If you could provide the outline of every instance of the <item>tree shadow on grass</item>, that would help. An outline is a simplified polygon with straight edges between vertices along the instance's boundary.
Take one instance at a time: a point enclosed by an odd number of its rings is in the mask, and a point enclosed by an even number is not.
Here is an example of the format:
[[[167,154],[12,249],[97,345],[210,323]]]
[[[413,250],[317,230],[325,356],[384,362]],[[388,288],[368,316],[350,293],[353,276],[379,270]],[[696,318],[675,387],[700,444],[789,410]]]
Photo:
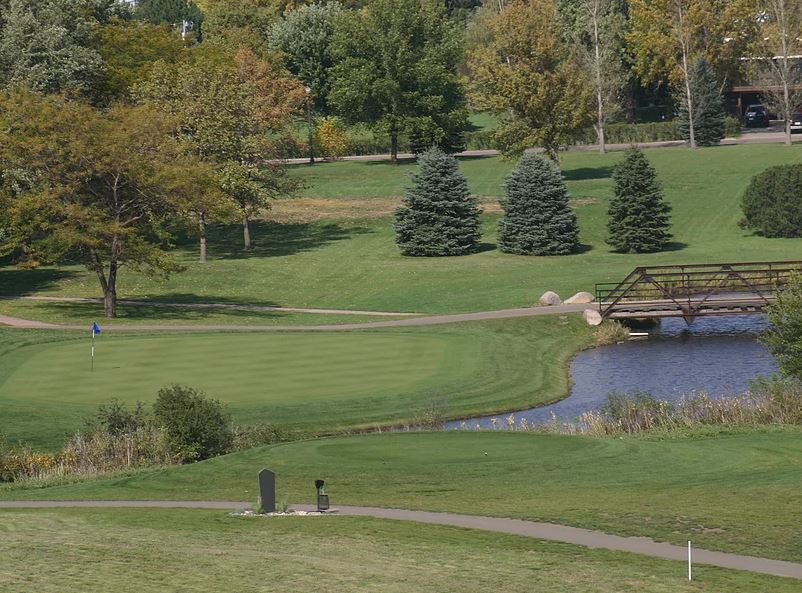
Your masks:
[[[0,269],[0,296],[6,297],[11,296],[24,296],[53,288],[61,281],[78,276],[77,272],[50,268],[44,269],[18,269],[10,265]]]
[[[255,300],[250,298],[246,299],[229,296],[207,295],[199,295],[194,293],[182,292],[173,292],[171,293],[160,293],[156,296],[148,298],[130,297],[132,298],[121,297],[121,300],[126,300],[147,303],[153,303],[155,307],[159,303],[194,304],[214,304],[233,305],[246,307],[250,306],[259,307],[280,307],[282,305],[273,301],[259,299]],[[230,309],[226,307],[209,307],[205,310],[229,311]]]
[[[148,321],[155,323],[163,321],[204,321],[211,315],[225,315],[226,319],[214,319],[210,321],[224,323],[228,320],[235,322],[240,318],[248,318],[252,320],[255,316],[263,317],[267,319],[280,317],[285,314],[278,312],[231,309],[203,308],[199,309],[191,308],[144,305],[128,305],[119,303],[117,309],[117,320]],[[77,322],[83,319],[88,323],[95,320],[102,324],[104,319],[109,323],[114,323],[116,319],[105,319],[102,303],[49,302],[38,306],[37,310],[59,318]]]
[[[612,175],[613,168],[609,166],[605,166],[601,167],[587,167],[572,169],[567,169],[562,171],[564,178],[568,181],[577,181],[599,179],[606,179],[611,177]]]
[[[272,221],[253,221],[250,226],[250,230],[253,246],[250,251],[245,251],[243,245],[243,229],[241,225],[220,225],[209,228],[208,239],[210,257],[217,259],[235,259],[288,256],[316,249],[330,243],[349,239],[354,236],[371,232],[370,228],[354,226],[345,226],[335,223],[280,223]],[[177,243],[179,247],[188,251],[197,250],[197,236],[183,236]]]

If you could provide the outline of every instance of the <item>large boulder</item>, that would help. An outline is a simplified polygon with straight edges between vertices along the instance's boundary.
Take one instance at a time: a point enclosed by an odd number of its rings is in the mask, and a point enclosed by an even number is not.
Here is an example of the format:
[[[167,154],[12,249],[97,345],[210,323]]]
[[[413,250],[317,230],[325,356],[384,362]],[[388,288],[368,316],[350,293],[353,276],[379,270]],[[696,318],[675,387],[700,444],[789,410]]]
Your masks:
[[[593,303],[595,296],[588,292],[579,292],[564,301],[565,304],[584,304]]]
[[[602,322],[602,317],[599,311],[595,309],[590,308],[583,311],[583,317],[588,324],[592,326],[599,326]]]
[[[538,302],[540,306],[553,306],[562,304],[562,301],[558,294],[552,291],[546,291],[540,298]]]

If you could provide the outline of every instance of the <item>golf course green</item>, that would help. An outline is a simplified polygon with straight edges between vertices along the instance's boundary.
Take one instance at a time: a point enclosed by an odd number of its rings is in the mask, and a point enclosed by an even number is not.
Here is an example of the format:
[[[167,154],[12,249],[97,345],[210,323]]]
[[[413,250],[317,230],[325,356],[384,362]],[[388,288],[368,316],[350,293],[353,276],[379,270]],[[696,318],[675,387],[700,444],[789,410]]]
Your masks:
[[[92,414],[98,405],[114,399],[127,403],[151,402],[160,388],[172,384],[190,385],[225,403],[240,424],[270,423],[282,429],[329,432],[349,428],[413,422],[435,404],[445,416],[456,417],[526,407],[558,399],[567,393],[568,381],[564,367],[575,351],[591,342],[591,331],[577,316],[489,321],[432,327],[328,333],[243,333],[128,335],[102,334],[96,341],[95,369],[90,370],[88,334],[0,330],[5,349],[0,349],[0,413],[6,438],[47,447],[59,447],[67,433],[81,429],[83,418]]]

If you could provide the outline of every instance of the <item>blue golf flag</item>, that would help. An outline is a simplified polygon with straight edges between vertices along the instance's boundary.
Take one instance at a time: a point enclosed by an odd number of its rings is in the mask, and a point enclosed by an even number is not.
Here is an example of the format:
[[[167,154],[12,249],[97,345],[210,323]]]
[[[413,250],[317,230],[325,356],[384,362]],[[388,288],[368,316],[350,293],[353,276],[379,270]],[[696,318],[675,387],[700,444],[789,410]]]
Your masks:
[[[101,329],[99,325],[95,322],[93,322],[92,327],[92,331],[93,337],[97,334],[101,334]]]

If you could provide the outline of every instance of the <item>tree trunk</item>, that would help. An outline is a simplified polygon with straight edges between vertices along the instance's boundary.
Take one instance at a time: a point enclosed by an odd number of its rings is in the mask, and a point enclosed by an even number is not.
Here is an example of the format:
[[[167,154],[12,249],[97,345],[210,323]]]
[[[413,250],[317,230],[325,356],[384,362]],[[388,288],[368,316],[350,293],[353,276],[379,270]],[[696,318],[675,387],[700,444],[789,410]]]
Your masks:
[[[205,217],[205,213],[201,212],[198,216],[198,220],[200,239],[200,248],[199,261],[204,264],[207,260],[207,235]]]
[[[679,30],[682,58],[682,69],[685,85],[686,100],[688,113],[689,133],[689,144],[692,149],[696,148],[693,96],[690,85],[690,71],[688,63],[688,47],[684,25],[684,15],[681,3],[677,0],[676,4]]]
[[[117,302],[116,289],[116,283],[118,264],[116,257],[117,248],[115,243],[113,243],[111,260],[109,266],[109,272],[107,277],[102,263],[96,252],[92,252],[92,257],[93,261],[92,266],[95,271],[101,286],[103,293],[104,313],[105,317],[110,318],[116,317],[116,306]]]
[[[596,128],[599,148],[599,152],[603,155],[606,151],[605,140],[605,122],[604,95],[602,71],[601,41],[599,27],[599,12],[601,8],[598,1],[593,5],[591,14],[592,18],[594,37],[595,70],[596,86],[597,112],[597,124]]]
[[[246,251],[251,250],[252,246],[249,224],[249,219],[246,214],[243,218],[243,230],[244,248]]]
[[[394,125],[393,126],[390,131],[391,147],[391,161],[394,165],[398,163],[398,132]]]

